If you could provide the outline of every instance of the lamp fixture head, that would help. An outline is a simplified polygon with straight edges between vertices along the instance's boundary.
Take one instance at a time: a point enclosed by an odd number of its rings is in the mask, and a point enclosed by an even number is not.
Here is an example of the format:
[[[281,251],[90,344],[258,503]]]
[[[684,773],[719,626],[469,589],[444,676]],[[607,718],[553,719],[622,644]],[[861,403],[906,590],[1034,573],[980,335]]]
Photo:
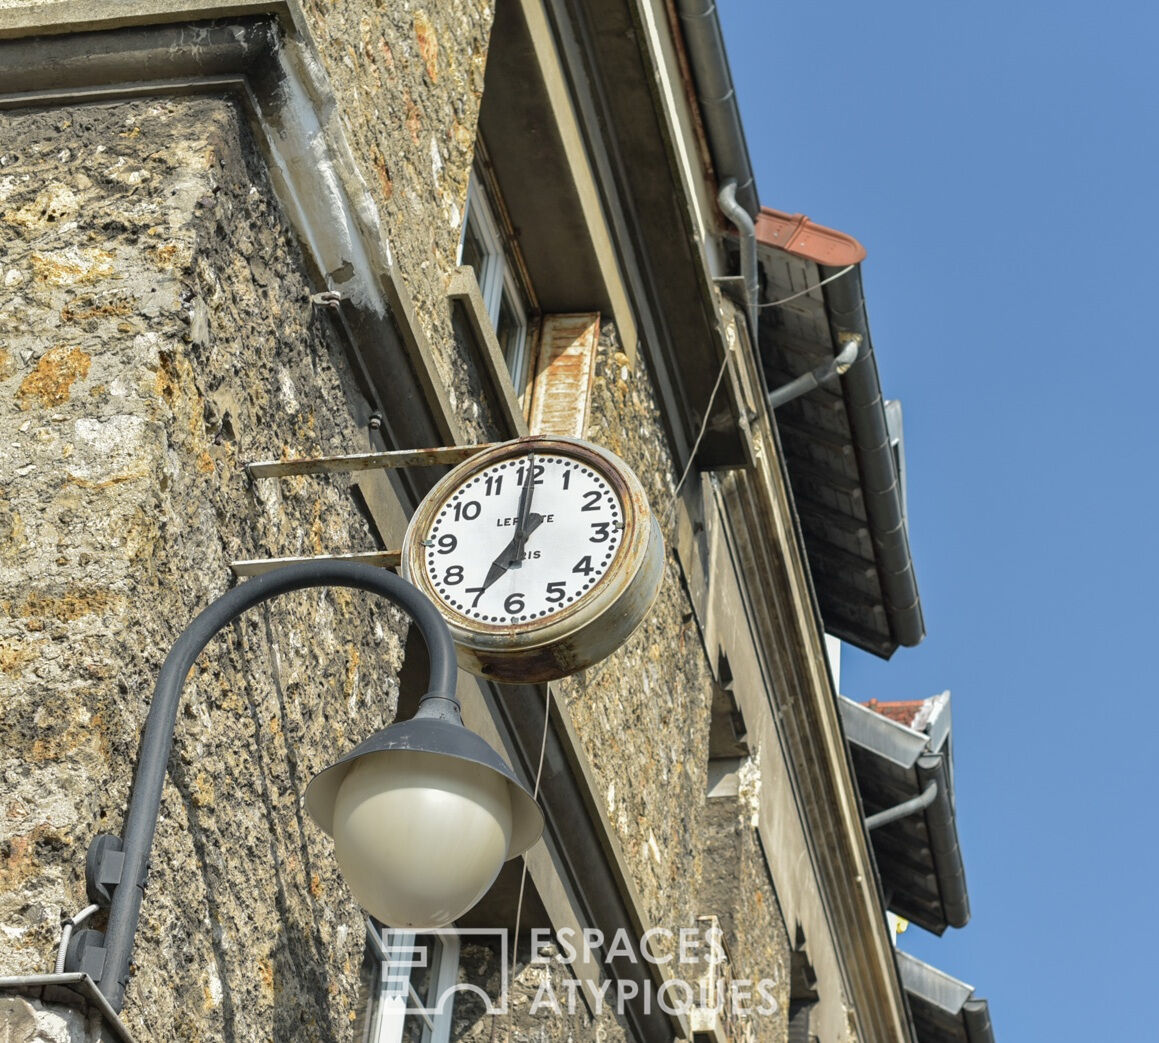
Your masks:
[[[321,828],[334,838],[336,859],[355,898],[382,923],[395,928],[430,929],[449,924],[473,906],[492,884],[504,861],[525,852],[542,834],[543,816],[534,799],[495,750],[453,716],[424,712],[432,700],[425,700],[416,717],[381,730],[311,781],[305,792],[305,807]]]

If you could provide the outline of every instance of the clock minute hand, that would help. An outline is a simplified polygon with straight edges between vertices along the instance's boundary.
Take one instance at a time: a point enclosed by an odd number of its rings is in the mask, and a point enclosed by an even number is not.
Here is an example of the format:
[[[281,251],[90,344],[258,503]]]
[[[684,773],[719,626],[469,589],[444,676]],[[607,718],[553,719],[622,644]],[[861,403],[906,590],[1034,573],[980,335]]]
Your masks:
[[[529,453],[526,459],[525,480],[519,503],[519,517],[515,534],[510,546],[511,555],[507,563],[509,567],[519,567],[522,563],[527,538],[533,527],[529,527],[531,505],[533,500],[535,483],[535,453]],[[538,516],[541,522],[543,516]]]
[[[521,538],[518,533],[503,549],[492,564],[483,583],[483,590],[487,589],[511,568],[521,563],[523,550],[520,541],[525,545],[527,537],[545,520],[543,515],[533,513],[528,516],[526,531]]]

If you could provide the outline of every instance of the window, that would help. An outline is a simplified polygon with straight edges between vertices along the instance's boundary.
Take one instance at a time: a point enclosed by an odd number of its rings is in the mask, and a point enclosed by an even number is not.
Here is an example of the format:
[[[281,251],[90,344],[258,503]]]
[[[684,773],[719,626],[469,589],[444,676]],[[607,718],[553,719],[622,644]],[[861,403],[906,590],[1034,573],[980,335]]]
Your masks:
[[[447,929],[428,934],[389,929],[367,919],[367,945],[363,968],[367,993],[362,1043],[449,1043],[459,964],[459,940],[454,931]]]
[[[521,276],[522,265],[513,239],[502,220],[502,209],[493,200],[496,196],[484,187],[482,175],[477,171],[472,176],[459,251],[459,264],[471,267],[474,271],[484,305],[495,331],[497,340],[517,394],[522,401],[529,378],[529,348],[527,295],[524,291]]]

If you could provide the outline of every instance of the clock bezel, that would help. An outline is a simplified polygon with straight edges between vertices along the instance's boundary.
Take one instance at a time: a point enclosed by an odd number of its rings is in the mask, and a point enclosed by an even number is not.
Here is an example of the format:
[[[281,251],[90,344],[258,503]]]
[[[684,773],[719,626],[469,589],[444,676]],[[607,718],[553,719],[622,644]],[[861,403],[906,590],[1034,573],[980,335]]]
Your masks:
[[[640,482],[619,456],[582,439],[549,436],[532,436],[501,443],[484,450],[449,471],[425,497],[412,518],[404,538],[401,567],[403,577],[423,591],[440,610],[453,633],[461,667],[498,680],[523,681],[554,679],[583,668],[608,655],[627,638],[646,614],[659,589],[663,568],[663,541]],[[506,623],[489,623],[462,614],[440,597],[427,570],[424,540],[444,507],[466,481],[497,463],[524,457],[531,453],[568,457],[598,472],[617,496],[624,524],[620,542],[605,571],[593,587],[569,606],[540,619]]]

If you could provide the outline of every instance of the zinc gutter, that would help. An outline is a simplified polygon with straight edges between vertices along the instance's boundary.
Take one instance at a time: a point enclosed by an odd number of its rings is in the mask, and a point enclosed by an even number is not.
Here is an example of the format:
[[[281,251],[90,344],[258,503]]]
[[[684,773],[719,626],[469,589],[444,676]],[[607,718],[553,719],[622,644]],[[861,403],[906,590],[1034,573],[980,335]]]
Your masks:
[[[733,82],[714,0],[676,0],[689,62],[710,150],[720,186],[730,179],[736,181],[736,200],[752,219],[758,216],[760,205]]]
[[[821,279],[833,279],[822,288],[834,344],[844,343],[850,334],[861,337],[861,348],[857,361],[840,377],[864,494],[864,501],[885,608],[893,638],[901,645],[911,647],[920,643],[926,633],[903,510],[900,480],[891,445],[881,387],[869,329],[859,263],[838,278],[843,269],[819,263]]]
[[[806,217],[763,208],[757,220],[757,240],[762,246],[773,247],[817,265],[833,345],[846,344],[851,336],[860,337],[861,348],[857,359],[840,379],[863,489],[867,517],[886,614],[893,639],[900,645],[915,646],[926,636],[903,508],[901,484],[892,450],[883,396],[871,339],[863,291],[860,266],[866,255],[865,247],[848,234],[814,223]]]

